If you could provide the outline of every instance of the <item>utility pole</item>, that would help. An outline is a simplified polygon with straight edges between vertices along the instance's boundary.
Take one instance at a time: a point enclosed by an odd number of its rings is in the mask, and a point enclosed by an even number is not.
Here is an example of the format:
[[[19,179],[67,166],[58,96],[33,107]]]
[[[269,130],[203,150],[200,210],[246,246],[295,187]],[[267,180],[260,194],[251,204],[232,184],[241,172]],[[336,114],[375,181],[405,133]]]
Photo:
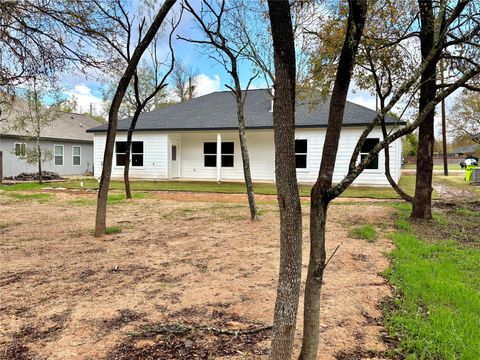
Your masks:
[[[443,152],[444,174],[444,176],[448,176],[448,160],[447,147],[446,126],[446,111],[445,98],[443,98],[441,102],[442,125],[442,134]],[[440,64],[441,68],[441,83],[443,86],[444,82],[444,62],[442,57]]]

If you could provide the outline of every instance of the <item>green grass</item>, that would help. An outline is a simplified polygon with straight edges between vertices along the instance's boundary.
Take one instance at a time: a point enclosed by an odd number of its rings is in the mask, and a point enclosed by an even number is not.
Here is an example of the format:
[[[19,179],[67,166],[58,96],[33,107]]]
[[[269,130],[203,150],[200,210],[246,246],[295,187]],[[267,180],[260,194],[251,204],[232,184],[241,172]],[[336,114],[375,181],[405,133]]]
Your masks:
[[[378,237],[377,233],[375,229],[372,225],[368,224],[360,226],[354,227],[349,231],[349,237],[357,239],[363,239],[367,241],[368,242],[374,242],[376,241]]]
[[[243,183],[227,182],[222,183],[201,181],[132,181],[131,184],[132,191],[174,191],[197,192],[226,193],[245,193],[245,187]],[[341,196],[343,197],[362,198],[397,199],[397,194],[389,187],[350,186]],[[45,184],[41,185],[34,183],[11,185],[7,185],[0,187],[1,190],[9,191],[30,190],[38,190],[44,187],[49,187],[73,189],[80,189],[80,180],[68,180],[64,182]],[[274,183],[255,183],[255,194],[271,195],[275,195],[277,190]],[[400,181],[400,185],[409,193],[413,193],[414,185],[414,176],[403,176]],[[98,188],[98,181],[92,178],[82,180],[85,188]],[[124,191],[124,186],[123,181],[113,180],[110,184],[110,189],[115,190]],[[301,196],[310,196],[311,185],[301,184],[300,191]]]
[[[399,352],[408,359],[478,359],[480,346],[480,267],[480,248],[462,246],[453,239],[449,240],[422,239],[408,222],[409,209],[405,207],[399,211],[400,215],[396,223],[397,229],[391,236],[396,248],[392,253],[392,266],[385,274],[396,290],[396,297],[385,310],[385,322],[390,334],[399,339]],[[435,220],[423,226],[449,227],[449,222],[441,216],[437,216]]]
[[[7,227],[6,223],[0,222],[0,230],[5,229]]]
[[[40,190],[45,187],[50,186],[50,184],[44,183],[45,184],[31,183],[19,183],[21,184],[7,185],[0,186],[0,190],[9,191],[21,191],[36,190]],[[55,182],[56,186],[60,186],[61,183],[56,183]]]
[[[121,232],[122,230],[121,228],[114,226],[109,226],[111,227],[106,227],[105,234],[116,234]]]
[[[116,226],[110,226],[105,228],[105,234],[109,235],[114,234],[121,233],[122,231],[122,229]],[[95,232],[95,230],[93,229],[91,229],[90,232],[93,236]]]
[[[97,200],[96,196],[91,198],[82,198],[69,201],[69,205],[86,206],[95,205]],[[126,201],[126,197],[125,194],[117,193],[112,193],[108,195],[107,202],[109,204],[114,204]],[[133,199],[142,199],[146,197],[146,193],[133,193],[132,196]]]
[[[22,193],[10,192],[9,191],[8,196],[19,200],[44,200],[48,199],[52,196],[51,195],[46,193],[28,193],[26,194]]]

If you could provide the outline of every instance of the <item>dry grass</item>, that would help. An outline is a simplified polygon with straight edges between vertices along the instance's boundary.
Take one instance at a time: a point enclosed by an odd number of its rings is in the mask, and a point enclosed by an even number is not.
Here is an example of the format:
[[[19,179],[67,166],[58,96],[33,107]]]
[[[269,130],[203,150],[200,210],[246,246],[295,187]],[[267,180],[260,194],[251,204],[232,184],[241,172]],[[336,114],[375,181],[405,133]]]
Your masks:
[[[268,334],[237,340],[235,347],[229,345],[231,338],[208,334],[196,337],[172,338],[162,334],[147,338],[130,336],[156,324],[178,322],[194,325],[219,326],[236,329],[253,327],[271,323],[275,297],[279,258],[278,235],[278,211],[274,205],[263,204],[261,221],[253,223],[248,220],[248,209],[245,204],[199,199],[190,202],[168,200],[165,193],[157,197],[114,202],[109,207],[108,225],[122,229],[120,233],[94,238],[90,231],[94,224],[94,195],[69,192],[55,192],[43,203],[40,198],[18,199],[0,193],[2,213],[0,239],[0,358],[37,358],[60,359],[144,358],[153,354],[159,358],[214,358],[263,359],[269,346]],[[353,350],[373,354],[386,348],[380,338],[383,330],[378,303],[391,292],[379,273],[389,265],[383,253],[390,249],[390,243],[382,236],[374,243],[349,238],[344,224],[358,222],[378,224],[388,222],[391,214],[388,208],[369,202],[359,205],[339,205],[331,207],[327,232],[329,254],[340,244],[340,248],[327,269],[322,300],[322,329],[319,359],[332,359]],[[304,259],[308,259],[308,236],[305,229]],[[308,208],[305,208],[304,229],[308,228]],[[297,332],[297,353],[301,333]],[[188,351],[188,356],[176,351]],[[299,329],[302,320],[300,308]]]

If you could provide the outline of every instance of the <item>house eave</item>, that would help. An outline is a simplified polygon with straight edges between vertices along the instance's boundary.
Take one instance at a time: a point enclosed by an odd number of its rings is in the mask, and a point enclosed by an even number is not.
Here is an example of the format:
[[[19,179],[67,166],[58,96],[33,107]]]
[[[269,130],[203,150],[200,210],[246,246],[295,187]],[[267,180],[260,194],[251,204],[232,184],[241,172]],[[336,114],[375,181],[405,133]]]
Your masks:
[[[135,129],[134,132],[150,132],[154,131],[163,132],[184,132],[199,131],[203,132],[214,131],[234,131],[238,130],[238,127],[214,127],[210,128],[163,128]],[[296,125],[295,128],[298,129],[304,129],[327,128],[327,125]],[[247,125],[246,130],[273,130],[273,126],[264,126],[248,127]],[[355,124],[344,124],[341,126],[350,128],[361,127],[365,127],[369,125],[369,123],[359,123]],[[85,132],[90,133],[105,133],[108,131],[105,129],[97,129],[89,129]],[[385,124],[389,127],[396,126],[402,126],[406,125],[406,122],[399,122],[397,123]],[[121,129],[116,132],[127,132],[128,130]]]

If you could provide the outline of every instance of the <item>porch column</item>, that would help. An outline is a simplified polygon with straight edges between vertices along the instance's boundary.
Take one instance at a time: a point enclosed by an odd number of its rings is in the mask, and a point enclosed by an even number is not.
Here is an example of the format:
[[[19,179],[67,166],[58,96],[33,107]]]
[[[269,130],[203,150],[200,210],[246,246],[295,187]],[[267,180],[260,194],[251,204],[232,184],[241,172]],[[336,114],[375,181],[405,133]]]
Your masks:
[[[217,182],[220,182],[221,180],[221,138],[221,134],[219,133],[217,133],[217,145],[216,160],[217,178]]]

